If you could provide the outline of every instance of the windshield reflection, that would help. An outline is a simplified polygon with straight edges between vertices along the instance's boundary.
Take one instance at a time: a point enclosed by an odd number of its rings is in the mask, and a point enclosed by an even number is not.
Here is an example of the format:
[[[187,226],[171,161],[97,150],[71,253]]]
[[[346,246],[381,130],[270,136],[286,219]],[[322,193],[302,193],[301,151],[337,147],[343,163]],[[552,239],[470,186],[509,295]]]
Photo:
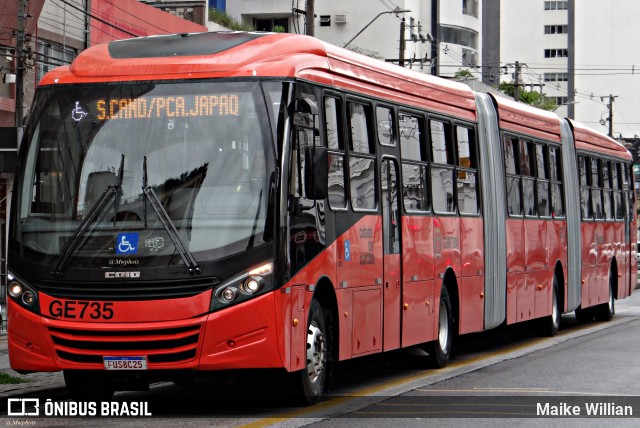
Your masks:
[[[162,257],[179,261],[178,251],[160,216],[152,208],[143,192],[144,186],[156,194],[168,220],[177,230],[188,251],[195,254],[205,252],[207,258],[237,253],[264,243],[269,200],[274,168],[273,149],[265,104],[259,82],[246,83],[224,83],[154,84],[68,88],[49,93],[38,122],[33,128],[19,186],[19,198],[15,236],[19,245],[46,259],[59,255],[106,189],[118,187],[117,195],[109,200],[72,245],[74,256],[84,258],[85,263],[103,265],[105,258],[134,258],[144,265],[166,264]],[[120,252],[117,243],[125,233],[132,250]]]

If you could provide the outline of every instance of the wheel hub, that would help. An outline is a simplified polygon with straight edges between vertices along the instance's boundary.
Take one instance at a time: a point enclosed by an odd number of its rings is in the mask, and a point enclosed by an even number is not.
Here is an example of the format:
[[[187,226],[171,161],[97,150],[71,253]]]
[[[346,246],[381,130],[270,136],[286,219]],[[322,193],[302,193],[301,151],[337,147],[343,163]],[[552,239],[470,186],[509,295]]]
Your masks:
[[[315,383],[320,378],[324,371],[326,362],[326,341],[322,332],[318,327],[314,321],[308,326],[307,345],[307,367],[309,379],[311,383]]]

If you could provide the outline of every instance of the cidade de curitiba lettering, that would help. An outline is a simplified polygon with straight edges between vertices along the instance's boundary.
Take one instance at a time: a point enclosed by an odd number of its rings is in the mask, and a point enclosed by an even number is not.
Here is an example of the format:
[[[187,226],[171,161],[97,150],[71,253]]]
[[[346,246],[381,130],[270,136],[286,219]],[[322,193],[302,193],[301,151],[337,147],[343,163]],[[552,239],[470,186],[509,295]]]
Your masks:
[[[8,399],[8,416],[59,416],[72,417],[76,416],[81,417],[93,416],[126,417],[152,416],[147,403],[142,401],[126,402],[80,402],[70,401],[54,402],[48,398],[43,406],[40,405],[39,399]],[[28,409],[24,406],[15,406],[16,402],[21,405],[23,401],[28,401],[29,406],[33,406]]]

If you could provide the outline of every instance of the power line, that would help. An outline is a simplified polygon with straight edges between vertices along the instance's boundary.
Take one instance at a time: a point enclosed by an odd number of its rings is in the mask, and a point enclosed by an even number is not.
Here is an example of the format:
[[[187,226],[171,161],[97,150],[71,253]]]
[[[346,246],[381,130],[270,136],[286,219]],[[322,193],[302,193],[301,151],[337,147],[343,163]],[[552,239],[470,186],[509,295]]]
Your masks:
[[[140,35],[132,33],[113,24],[94,15],[82,9],[71,3],[66,0],[57,0],[83,13],[87,16],[95,20],[126,34],[135,37],[139,37]]]

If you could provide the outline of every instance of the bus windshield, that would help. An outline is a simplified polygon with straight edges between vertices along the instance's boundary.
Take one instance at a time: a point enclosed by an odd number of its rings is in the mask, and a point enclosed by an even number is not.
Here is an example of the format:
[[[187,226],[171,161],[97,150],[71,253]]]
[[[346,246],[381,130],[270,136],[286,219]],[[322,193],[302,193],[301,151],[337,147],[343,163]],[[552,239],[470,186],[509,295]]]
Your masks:
[[[253,248],[270,240],[272,224],[268,221],[275,176],[274,146],[269,119],[275,117],[280,101],[282,83],[267,83],[263,94],[261,82],[201,82],[182,83],[149,82],[126,84],[79,85],[41,90],[28,132],[17,191],[12,246],[42,265],[59,263],[62,252],[70,252],[74,267],[110,267],[114,265],[163,266],[180,263],[179,249],[169,229],[174,226],[181,243],[197,260],[213,260]],[[156,196],[166,215],[159,214],[145,193],[145,189]]]

